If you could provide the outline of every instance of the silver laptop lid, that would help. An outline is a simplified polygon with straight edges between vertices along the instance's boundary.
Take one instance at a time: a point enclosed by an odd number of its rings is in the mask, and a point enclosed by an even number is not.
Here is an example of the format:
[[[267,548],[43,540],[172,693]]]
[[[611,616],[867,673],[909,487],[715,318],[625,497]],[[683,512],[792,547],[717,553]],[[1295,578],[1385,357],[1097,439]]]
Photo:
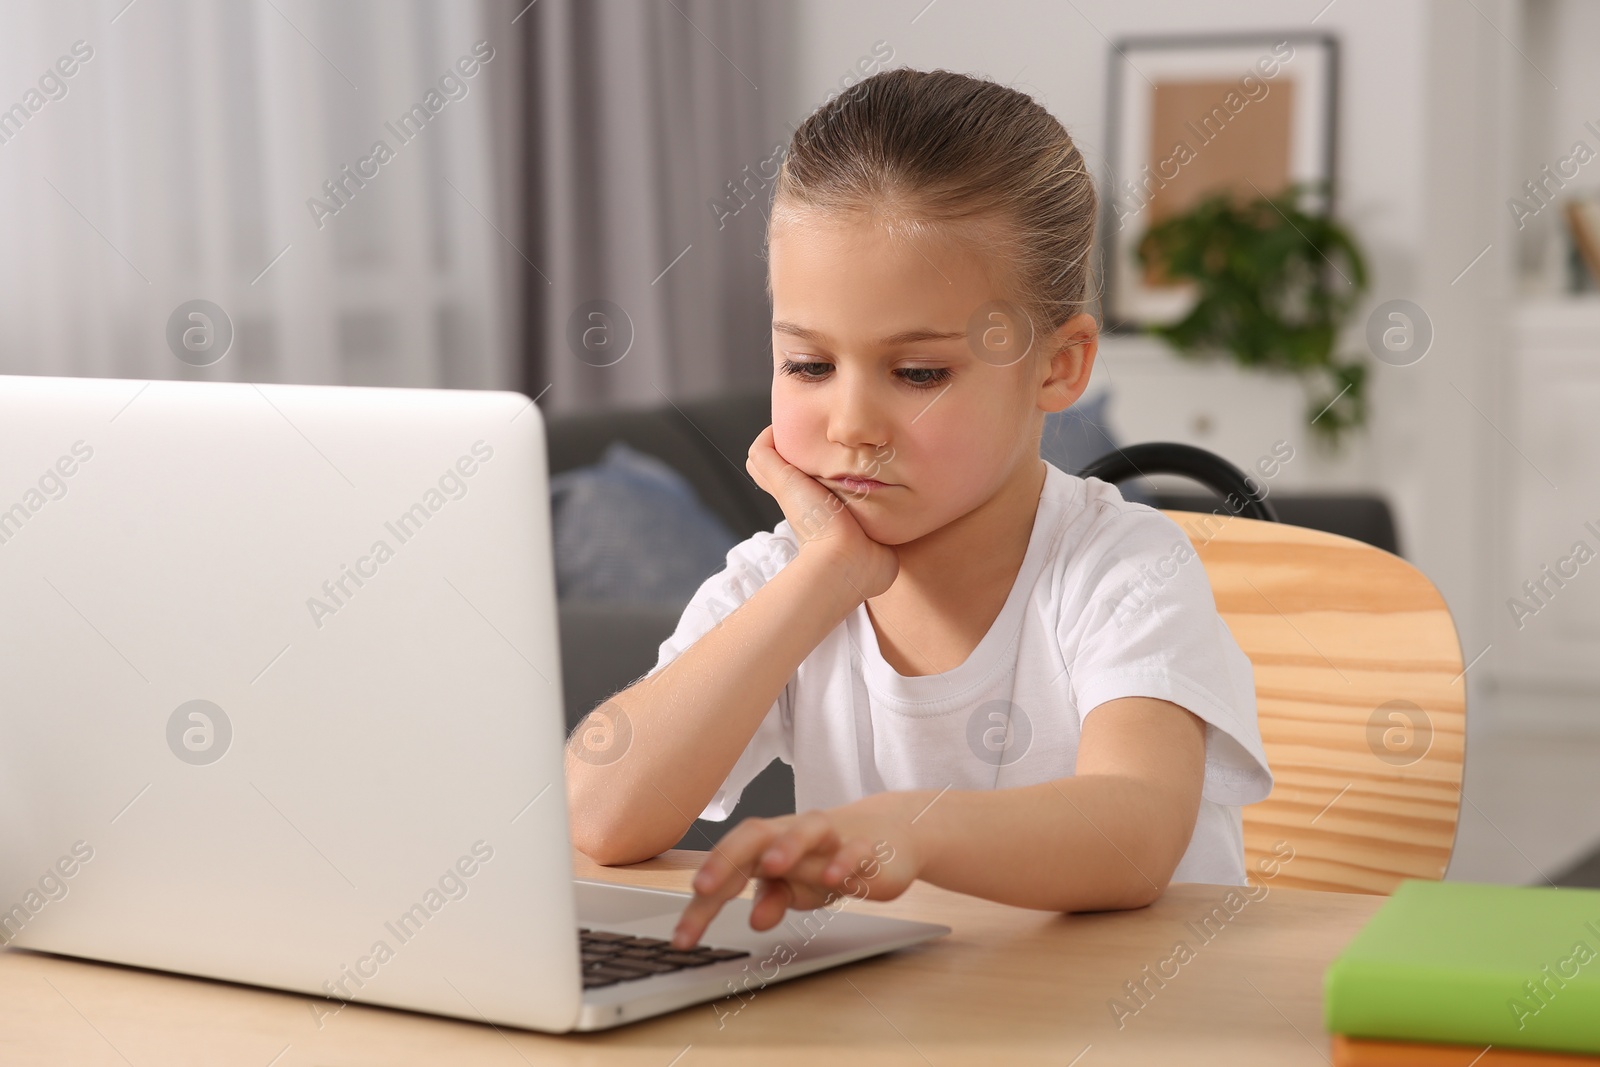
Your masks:
[[[561,757],[564,737],[543,425],[538,409],[517,393],[0,377],[0,939],[22,947],[297,990],[315,996],[321,1024],[346,998],[559,1031],[578,1018],[580,995]]]

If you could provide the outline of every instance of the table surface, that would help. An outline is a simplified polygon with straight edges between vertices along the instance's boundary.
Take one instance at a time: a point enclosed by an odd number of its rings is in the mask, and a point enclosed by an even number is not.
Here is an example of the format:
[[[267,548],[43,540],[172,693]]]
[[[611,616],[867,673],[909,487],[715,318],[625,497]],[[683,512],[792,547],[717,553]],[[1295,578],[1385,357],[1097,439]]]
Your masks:
[[[1080,1065],[1135,1063],[1326,1065],[1330,1042],[1321,1025],[1321,982],[1325,966],[1378,908],[1384,897],[1275,888],[1268,881],[1245,898],[1229,887],[1175,883],[1150,907],[1131,911],[1068,915],[1007,907],[918,882],[897,901],[855,903],[862,910],[946,924],[954,933],[925,945],[770,986],[745,999],[696,1006],[607,1032],[554,1036],[386,1009],[351,1006],[318,1028],[310,1004],[319,998],[18,951],[0,951],[0,1063],[131,1067],[218,1064],[282,1067],[373,1064],[621,1064],[668,1067],[739,1063],[810,1064],[845,1053],[867,1064],[945,1065],[977,1063]],[[703,854],[677,851],[626,868],[603,868],[574,853],[577,876],[686,891]],[[1130,995],[1129,983],[1144,983],[1142,1002]]]

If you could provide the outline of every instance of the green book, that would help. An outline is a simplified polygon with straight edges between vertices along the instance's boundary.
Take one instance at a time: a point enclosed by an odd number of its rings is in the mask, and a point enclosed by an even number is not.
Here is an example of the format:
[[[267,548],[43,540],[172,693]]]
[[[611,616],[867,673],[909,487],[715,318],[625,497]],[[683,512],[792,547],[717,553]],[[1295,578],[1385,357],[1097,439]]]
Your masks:
[[[1354,1037],[1486,1045],[1600,1054],[1600,890],[1405,880],[1327,969],[1324,978],[1324,1021],[1327,1032]]]

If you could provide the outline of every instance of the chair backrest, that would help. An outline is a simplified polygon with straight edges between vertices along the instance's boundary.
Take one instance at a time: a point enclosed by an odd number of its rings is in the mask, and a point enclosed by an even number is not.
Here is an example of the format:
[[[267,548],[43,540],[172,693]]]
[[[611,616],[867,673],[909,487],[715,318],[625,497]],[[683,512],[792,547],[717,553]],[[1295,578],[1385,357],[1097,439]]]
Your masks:
[[[1465,681],[1461,645],[1448,608],[1432,583],[1409,563],[1378,548],[1335,534],[1223,514],[1165,511],[1186,531],[1209,575],[1219,613],[1254,666],[1260,732],[1276,785],[1267,799],[1242,810],[1248,871],[1263,872],[1262,861],[1277,861],[1272,886],[1387,894],[1404,878],[1440,879],[1449,862],[1459,814],[1465,737]]]

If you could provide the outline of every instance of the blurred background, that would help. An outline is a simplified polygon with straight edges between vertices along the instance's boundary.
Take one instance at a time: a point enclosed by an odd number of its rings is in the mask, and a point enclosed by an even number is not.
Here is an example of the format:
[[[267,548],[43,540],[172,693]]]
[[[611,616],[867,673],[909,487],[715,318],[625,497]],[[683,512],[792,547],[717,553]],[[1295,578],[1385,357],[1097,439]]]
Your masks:
[[[523,390],[549,421],[570,720],[646,669],[685,601],[733,543],[780,517],[743,474],[743,450],[763,425],[771,369],[763,239],[772,180],[794,127],[834,93],[888,67],[946,68],[985,76],[1031,94],[1066,125],[1097,175],[1106,209],[1097,250],[1106,333],[1089,394],[1047,429],[1046,458],[1076,470],[1120,444],[1171,440],[1205,447],[1264,479],[1287,520],[1351,535],[1404,556],[1439,586],[1459,628],[1470,706],[1464,798],[1451,878],[1600,885],[1600,568],[1583,566],[1600,546],[1600,210],[1600,73],[1587,46],[1600,37],[1600,6],[1580,0],[1075,0],[534,0],[65,0],[0,6],[0,373]],[[1222,239],[1239,220],[1202,209],[1220,191],[1304,238],[1258,249],[1270,279],[1186,278],[1160,251]],[[1235,331],[1202,335],[1174,324],[1243,284],[1246,305],[1285,343],[1263,349]],[[1195,487],[1152,479],[1126,492],[1168,506]],[[1308,195],[1268,204],[1299,182]]]

